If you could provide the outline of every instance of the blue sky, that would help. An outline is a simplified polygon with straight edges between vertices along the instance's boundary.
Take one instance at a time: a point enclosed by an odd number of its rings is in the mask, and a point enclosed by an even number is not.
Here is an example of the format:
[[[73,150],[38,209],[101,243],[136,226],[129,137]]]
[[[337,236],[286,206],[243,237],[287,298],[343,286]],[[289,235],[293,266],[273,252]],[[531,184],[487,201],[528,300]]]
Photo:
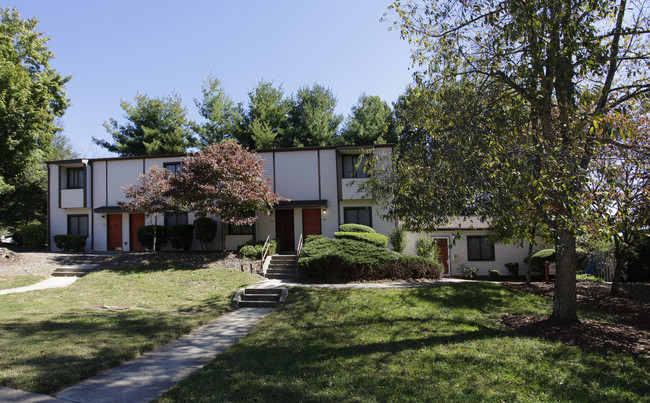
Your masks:
[[[383,0],[309,0],[275,1],[268,0],[196,1],[131,1],[15,0],[2,3],[4,7],[17,7],[22,18],[33,17],[39,19],[38,30],[51,38],[49,46],[56,56],[53,65],[61,74],[73,76],[66,91],[72,103],[61,123],[74,146],[84,157],[100,157],[113,155],[91,143],[91,136],[110,139],[102,124],[112,117],[124,123],[120,100],[132,101],[136,91],[153,97],[168,95],[175,91],[181,96],[191,119],[200,120],[192,99],[201,97],[201,82],[210,75],[220,79],[230,97],[237,101],[248,102],[247,93],[262,79],[281,85],[288,96],[302,86],[318,83],[329,87],[338,99],[337,113],[347,116],[361,93],[378,96],[392,104],[412,80],[409,44],[400,39],[398,31],[388,31],[389,23],[380,21],[391,1]]]

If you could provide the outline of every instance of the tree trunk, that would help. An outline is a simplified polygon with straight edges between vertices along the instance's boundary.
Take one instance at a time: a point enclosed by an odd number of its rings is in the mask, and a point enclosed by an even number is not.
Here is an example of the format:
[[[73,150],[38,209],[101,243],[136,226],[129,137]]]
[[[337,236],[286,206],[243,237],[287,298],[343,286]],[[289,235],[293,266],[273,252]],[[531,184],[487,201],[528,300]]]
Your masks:
[[[554,293],[553,313],[550,319],[564,323],[570,323],[579,322],[577,315],[576,265],[576,239],[575,234],[572,230],[559,229],[556,244],[556,275]]]
[[[533,244],[532,242],[529,242],[528,253],[527,268],[525,280],[526,284],[529,285],[531,281],[532,261],[531,261],[532,256]]]
[[[614,276],[612,281],[611,292],[610,290],[611,295],[618,295],[619,291],[619,284],[621,276],[623,271],[623,267],[625,262],[625,252],[622,243],[616,235],[614,238],[615,247],[614,254],[615,263]]]

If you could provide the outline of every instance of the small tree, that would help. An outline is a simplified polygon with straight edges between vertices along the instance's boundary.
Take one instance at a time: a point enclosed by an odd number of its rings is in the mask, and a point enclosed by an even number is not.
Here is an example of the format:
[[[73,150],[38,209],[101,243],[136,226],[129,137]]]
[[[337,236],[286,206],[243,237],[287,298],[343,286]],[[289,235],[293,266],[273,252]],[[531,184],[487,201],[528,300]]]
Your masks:
[[[128,212],[143,212],[149,221],[149,224],[153,226],[153,245],[156,245],[156,228],[158,225],[158,221],[167,212],[175,210],[174,205],[169,197],[170,189],[169,172],[164,168],[160,169],[157,165],[150,168],[146,175],[140,173],[137,183],[122,187],[128,202],[118,202],[118,205]]]

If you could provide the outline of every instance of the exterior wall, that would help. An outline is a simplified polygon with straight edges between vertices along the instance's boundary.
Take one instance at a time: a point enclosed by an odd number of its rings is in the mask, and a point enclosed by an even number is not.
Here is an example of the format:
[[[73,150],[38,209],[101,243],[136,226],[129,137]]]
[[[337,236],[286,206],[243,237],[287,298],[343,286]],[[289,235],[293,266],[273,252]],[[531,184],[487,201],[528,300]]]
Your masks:
[[[341,178],[341,200],[349,200],[370,199],[365,191],[360,190],[359,184],[368,180],[364,178]]]
[[[468,267],[476,267],[478,271],[477,275],[482,276],[488,276],[489,270],[498,270],[501,275],[504,276],[510,275],[504,265],[510,262],[518,262],[520,266],[520,271],[526,267],[524,260],[528,254],[528,245],[523,247],[513,244],[494,244],[494,260],[488,261],[468,261],[467,236],[480,236],[488,235],[488,230],[465,230],[461,231],[461,238],[454,240],[455,230],[444,230],[430,233],[421,233],[407,232],[407,242],[404,253],[415,255],[415,241],[421,237],[444,238],[449,238],[449,248],[450,272],[451,276],[460,276],[459,268],[462,264]]]
[[[333,238],[334,232],[338,231],[339,222],[338,211],[338,186],[336,150],[330,149],[320,151],[320,172],[321,176],[320,185],[320,200],[327,200],[327,206],[323,211],[321,215],[321,223],[322,235]]]
[[[275,191],[282,196],[294,200],[319,200],[318,153],[318,151],[313,151],[299,152],[294,151],[278,152],[275,153]]]
[[[107,179],[108,187],[106,197],[103,205],[111,206],[115,206],[118,201],[127,201],[124,192],[121,187],[135,183],[139,174],[143,173],[143,164],[142,160],[136,159],[131,160],[108,161],[108,172]]]
[[[373,207],[371,201],[361,200],[341,200],[340,203],[340,207],[339,214],[340,220],[339,225],[344,223],[344,207],[371,207],[372,227],[376,232],[384,235],[389,236],[390,232],[395,228],[395,224],[392,222],[384,220],[380,217],[380,212],[377,208]]]
[[[84,207],[84,189],[61,189],[61,208],[80,208]]]

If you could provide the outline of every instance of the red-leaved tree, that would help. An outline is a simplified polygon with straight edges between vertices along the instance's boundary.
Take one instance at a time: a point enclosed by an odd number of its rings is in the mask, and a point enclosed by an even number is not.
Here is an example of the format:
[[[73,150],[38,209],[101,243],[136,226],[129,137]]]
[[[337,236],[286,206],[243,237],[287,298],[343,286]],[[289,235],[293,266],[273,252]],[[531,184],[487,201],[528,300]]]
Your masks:
[[[142,212],[153,227],[153,249],[155,252],[156,238],[156,228],[158,224],[158,220],[166,213],[175,210],[174,205],[169,196],[171,188],[169,178],[169,172],[164,168],[160,169],[157,165],[150,168],[146,175],[140,173],[137,183],[122,187],[128,201],[124,202],[118,202],[118,205],[125,210],[131,212]]]

